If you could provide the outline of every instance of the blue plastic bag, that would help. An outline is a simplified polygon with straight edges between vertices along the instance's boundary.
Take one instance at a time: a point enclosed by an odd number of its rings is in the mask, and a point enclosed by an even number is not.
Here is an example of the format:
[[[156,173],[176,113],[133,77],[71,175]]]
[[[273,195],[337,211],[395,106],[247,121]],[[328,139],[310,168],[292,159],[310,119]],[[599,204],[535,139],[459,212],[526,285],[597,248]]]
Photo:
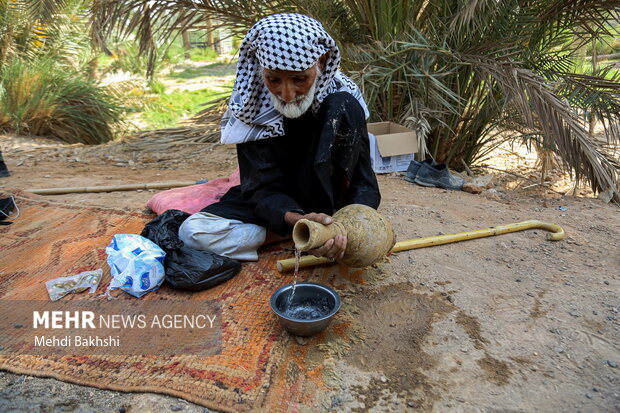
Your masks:
[[[108,256],[107,261],[110,267],[112,279],[107,290],[120,289],[136,297],[140,297],[151,291],[158,289],[164,280],[164,264],[165,252],[157,245],[148,239],[136,234],[116,234],[106,249]]]

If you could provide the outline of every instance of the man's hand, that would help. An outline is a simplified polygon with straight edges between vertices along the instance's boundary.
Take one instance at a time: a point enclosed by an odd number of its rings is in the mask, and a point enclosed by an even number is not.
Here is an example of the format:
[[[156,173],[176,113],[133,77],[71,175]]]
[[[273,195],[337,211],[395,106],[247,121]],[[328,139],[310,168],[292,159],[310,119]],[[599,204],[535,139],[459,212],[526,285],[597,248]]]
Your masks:
[[[317,257],[325,257],[334,260],[342,258],[344,255],[347,243],[347,236],[338,235],[332,239],[328,240],[320,247],[307,252]],[[311,213],[303,215],[290,211],[286,213],[284,218],[286,223],[292,226],[301,219],[306,219],[326,225],[333,223],[333,218],[327,214],[319,213]]]

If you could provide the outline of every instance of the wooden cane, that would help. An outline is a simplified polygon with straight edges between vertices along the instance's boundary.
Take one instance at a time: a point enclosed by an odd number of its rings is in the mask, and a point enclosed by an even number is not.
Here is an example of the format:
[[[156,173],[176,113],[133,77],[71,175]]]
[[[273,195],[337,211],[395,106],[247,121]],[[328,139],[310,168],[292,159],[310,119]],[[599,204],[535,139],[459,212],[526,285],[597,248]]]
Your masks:
[[[468,231],[457,233],[425,237],[397,242],[391,250],[391,253],[421,248],[451,243],[473,239],[504,234],[530,229],[543,229],[551,232],[547,234],[547,240],[556,241],[564,239],[566,235],[562,227],[556,224],[535,220],[529,220],[521,222],[506,224],[484,229]],[[332,263],[334,262],[324,257],[304,256],[300,258],[299,268],[323,264]],[[277,269],[281,272],[293,270],[295,266],[295,259],[291,258],[277,261]]]

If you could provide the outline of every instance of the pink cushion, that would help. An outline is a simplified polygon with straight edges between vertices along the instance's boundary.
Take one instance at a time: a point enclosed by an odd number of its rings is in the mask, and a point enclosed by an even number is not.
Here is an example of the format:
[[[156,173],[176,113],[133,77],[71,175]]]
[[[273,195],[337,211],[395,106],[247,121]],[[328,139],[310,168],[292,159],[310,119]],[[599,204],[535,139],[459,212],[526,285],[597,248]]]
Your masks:
[[[228,178],[218,178],[202,184],[198,184],[185,187],[175,188],[160,192],[151,197],[147,203],[149,208],[159,215],[169,209],[177,209],[192,214],[198,212],[205,207],[216,202],[232,187],[240,184],[239,169],[237,169]]]

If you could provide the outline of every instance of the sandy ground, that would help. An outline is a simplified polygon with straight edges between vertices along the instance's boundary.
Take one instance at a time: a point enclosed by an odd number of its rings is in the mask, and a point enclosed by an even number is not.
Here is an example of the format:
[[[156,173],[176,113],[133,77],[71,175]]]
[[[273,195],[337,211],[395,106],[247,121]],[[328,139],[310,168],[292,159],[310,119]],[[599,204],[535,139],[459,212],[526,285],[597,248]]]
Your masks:
[[[568,235],[565,241],[547,242],[544,230],[532,230],[395,254],[363,274],[364,284],[357,285],[345,295],[344,314],[351,316],[359,338],[349,350],[339,353],[317,350],[317,362],[325,364],[333,391],[323,395],[318,407],[299,406],[301,411],[567,412],[620,412],[620,231],[619,208],[595,198],[559,194],[571,190],[571,182],[558,171],[541,187],[533,157],[504,148],[488,164],[511,173],[474,169],[485,173],[494,172],[495,189],[479,195],[422,187],[404,181],[398,173],[378,176],[383,198],[380,211],[393,222],[399,240],[464,231],[532,219],[544,220],[562,225]],[[236,166],[234,147],[211,144],[179,145],[165,152],[121,144],[92,147],[58,144],[50,141],[4,136],[0,144],[13,176],[0,179],[0,195],[3,187],[27,189],[210,179],[228,175]],[[45,379],[0,372],[0,411],[34,411],[203,412],[202,407],[168,396],[111,392]],[[114,207],[130,211],[142,211],[153,190],[105,193],[56,195],[54,199],[73,204]],[[576,194],[589,194],[586,189],[577,189]],[[299,344],[313,345],[312,339]]]

